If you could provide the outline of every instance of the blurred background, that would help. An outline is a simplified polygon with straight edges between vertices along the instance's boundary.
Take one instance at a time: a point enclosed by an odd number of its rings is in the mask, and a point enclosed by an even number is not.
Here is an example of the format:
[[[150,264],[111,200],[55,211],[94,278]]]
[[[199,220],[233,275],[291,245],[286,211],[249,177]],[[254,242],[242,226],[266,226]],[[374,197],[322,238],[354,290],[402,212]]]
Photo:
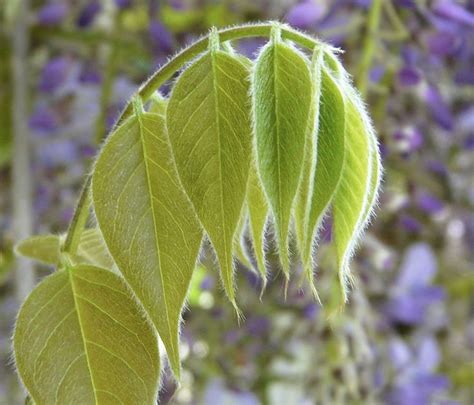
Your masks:
[[[299,285],[297,276],[290,287],[287,301],[283,299],[283,278],[274,270],[266,294],[259,300],[260,282],[241,265],[238,275],[238,298],[247,320],[239,327],[223,292],[211,258],[196,270],[182,334],[183,378],[179,388],[165,375],[161,394],[162,404],[385,404],[474,404],[474,215],[474,1],[443,0],[309,0],[298,2],[291,0],[176,0],[172,1],[136,0],[3,0],[0,5],[0,404],[17,405],[25,401],[11,362],[10,339],[19,302],[38,280],[53,271],[13,257],[13,242],[32,233],[60,233],[66,230],[83,180],[106,133],[136,87],[176,51],[212,27],[272,19],[284,21],[344,49],[343,62],[367,100],[380,139],[385,171],[384,188],[376,218],[364,238],[352,267],[359,281],[344,315],[329,324],[326,312]],[[320,253],[317,285],[324,299],[331,274],[331,220],[327,220]],[[254,38],[235,44],[241,52],[252,58],[263,41]]]

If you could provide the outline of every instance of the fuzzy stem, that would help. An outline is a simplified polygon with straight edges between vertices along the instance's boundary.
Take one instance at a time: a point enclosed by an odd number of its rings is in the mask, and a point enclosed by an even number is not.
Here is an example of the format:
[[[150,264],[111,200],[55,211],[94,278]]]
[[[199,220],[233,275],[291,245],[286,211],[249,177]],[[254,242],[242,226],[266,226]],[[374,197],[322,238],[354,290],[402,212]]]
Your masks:
[[[147,102],[154,93],[181,68],[188,62],[203,52],[205,52],[209,45],[209,34],[184,49],[160,68],[141,86],[137,92],[128,103],[117,121],[116,126],[122,122],[133,114],[133,99],[139,95],[143,102]],[[268,22],[259,24],[248,24],[224,29],[216,31],[220,42],[235,40],[252,37],[269,37],[276,22]],[[330,50],[329,46],[307,35],[282,24],[279,24],[282,39],[291,40],[312,51],[317,45]],[[76,218],[82,218],[82,216],[88,214],[91,201],[87,198],[80,198],[76,210],[72,223],[68,230],[68,235],[66,240],[75,240],[80,237],[84,225]],[[88,194],[91,186],[91,175],[89,175],[85,183],[82,194]],[[70,253],[71,244],[65,244],[64,249]]]

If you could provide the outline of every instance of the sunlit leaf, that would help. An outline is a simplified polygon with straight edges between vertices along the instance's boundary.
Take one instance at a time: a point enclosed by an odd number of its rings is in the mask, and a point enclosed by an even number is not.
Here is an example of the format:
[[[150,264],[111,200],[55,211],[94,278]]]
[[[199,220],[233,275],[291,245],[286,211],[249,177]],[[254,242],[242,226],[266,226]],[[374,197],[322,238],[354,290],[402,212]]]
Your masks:
[[[248,73],[247,67],[231,54],[221,51],[216,43],[181,74],[172,92],[167,113],[167,125],[180,179],[217,254],[224,286],[229,298],[236,308],[233,280],[232,246],[244,200],[251,156],[251,132]]]
[[[14,348],[16,365],[20,376],[35,404],[103,404],[107,403],[150,404],[156,403],[160,366],[157,337],[152,327],[143,316],[143,312],[122,280],[116,275],[106,270],[90,266],[80,265],[57,272],[49,276],[34,289],[21,308],[17,321],[14,336]]]
[[[33,259],[45,264],[56,265],[59,263],[60,253],[60,235],[37,235],[28,238],[18,243],[15,247],[15,253],[19,255]]]
[[[149,104],[148,112],[157,114],[161,116],[161,118],[165,119],[166,117],[166,111],[168,100],[161,95],[160,93],[156,92],[155,93],[151,98]]]
[[[159,115],[143,112],[136,105],[136,115],[130,118],[112,134],[101,152],[93,174],[93,203],[98,222],[109,250],[123,275],[143,305],[158,331],[167,351],[173,371],[179,378],[180,366],[178,339],[180,316],[202,239],[202,232],[190,204],[179,183],[172,158],[164,121]]]
[[[339,86],[326,70],[321,69],[321,89],[317,141],[317,163],[315,171],[312,173],[309,191],[309,202],[306,215],[304,251],[302,257],[305,270],[310,277],[312,284],[312,250],[324,217],[332,200],[341,176],[344,154],[345,114],[344,99]]]
[[[256,61],[252,81],[253,107],[258,171],[273,214],[281,261],[285,275],[289,275],[289,261],[288,246],[291,212],[303,166],[305,141],[309,114],[313,98],[310,72],[304,56],[292,46],[279,38],[279,30],[274,28],[271,41],[263,47]]]

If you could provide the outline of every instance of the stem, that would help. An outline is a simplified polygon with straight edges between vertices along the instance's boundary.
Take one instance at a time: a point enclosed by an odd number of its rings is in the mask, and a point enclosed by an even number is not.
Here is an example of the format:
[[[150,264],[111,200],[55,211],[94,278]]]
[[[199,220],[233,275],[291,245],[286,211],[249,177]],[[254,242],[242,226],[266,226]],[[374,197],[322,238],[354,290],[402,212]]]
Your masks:
[[[13,24],[14,28],[12,35],[12,51],[13,101],[12,106],[14,139],[13,140],[12,187],[13,221],[14,235],[16,242],[31,235],[33,226],[32,215],[31,175],[29,163],[30,152],[28,139],[29,135],[26,117],[28,116],[28,83],[27,60],[29,44],[29,30],[27,21],[29,8],[29,0],[22,0],[17,2]],[[35,281],[34,269],[31,260],[24,258],[18,258],[15,275],[16,291],[16,296],[19,301],[23,301],[32,289]]]
[[[189,61],[208,49],[209,43],[209,34],[184,49],[160,68],[141,86],[137,92],[128,103],[117,120],[116,126],[122,122],[133,114],[133,101],[138,95],[144,103],[168,80],[181,68]],[[338,50],[307,35],[282,24],[273,22],[242,25],[217,31],[220,42],[235,40],[252,37],[269,37],[273,28],[278,24],[280,28],[282,39],[290,40],[295,42],[311,51],[317,46],[337,52]],[[64,247],[64,251],[73,253],[81,234],[87,218],[91,201],[84,196],[89,195],[92,175],[90,174],[86,181],[74,215],[73,219],[69,228],[67,238]],[[82,222],[84,215],[86,219]]]
[[[357,75],[357,86],[363,97],[367,93],[369,70],[371,66],[374,53],[377,33],[379,28],[382,6],[382,0],[373,0],[372,3],[368,18],[368,25],[363,47],[363,51]]]
[[[86,180],[82,189],[80,197],[68,230],[66,239],[62,248],[62,251],[73,255],[76,253],[80,240],[82,232],[89,216],[89,210],[91,202],[90,195],[90,189],[92,177],[89,175]]]

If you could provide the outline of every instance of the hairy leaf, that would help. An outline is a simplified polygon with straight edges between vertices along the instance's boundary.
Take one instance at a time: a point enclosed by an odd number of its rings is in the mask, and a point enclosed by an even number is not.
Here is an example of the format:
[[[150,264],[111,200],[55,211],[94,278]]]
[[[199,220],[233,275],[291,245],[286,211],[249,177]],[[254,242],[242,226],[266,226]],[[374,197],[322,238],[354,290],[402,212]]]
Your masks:
[[[26,239],[20,242],[15,248],[15,252],[20,255],[36,260],[42,263],[58,266],[60,263],[60,244],[65,235],[38,235]],[[77,252],[72,258],[72,261],[77,264],[91,264],[108,269],[113,269],[114,263],[108,252],[99,229],[95,228],[83,230]]]
[[[245,206],[243,207],[241,217],[237,226],[237,229],[234,235],[234,241],[233,245],[234,253],[237,259],[246,267],[250,270],[254,271],[253,267],[249,259],[245,246],[245,231],[247,220],[247,210]]]
[[[310,110],[306,138],[304,160],[304,164],[296,201],[294,217],[295,217],[295,225],[297,241],[301,257],[304,253],[306,216],[310,197],[309,194],[311,188],[312,174],[316,171],[317,157],[317,150],[319,118],[319,106],[321,90],[321,74],[322,52],[315,49],[311,65],[311,70],[313,99]],[[317,293],[314,286],[313,276],[310,265],[307,267],[311,272],[308,272],[307,277],[313,292],[317,297]]]
[[[258,270],[262,276],[263,282],[262,292],[265,288],[267,279],[265,260],[265,228],[268,212],[268,208],[265,196],[261,186],[257,171],[255,169],[250,171],[247,194],[247,202],[249,213],[249,223],[250,233],[252,241]]]
[[[155,92],[155,93],[150,100],[148,112],[157,114],[161,116],[164,120],[166,117],[167,99],[164,98],[159,92]]]
[[[312,250],[314,241],[325,214],[332,200],[340,179],[342,170],[344,155],[345,113],[344,99],[339,86],[326,70],[321,69],[321,92],[317,141],[317,163],[316,168],[312,175],[309,192],[309,203],[307,209],[303,262],[307,275],[312,275]]]
[[[305,141],[309,114],[313,98],[310,73],[304,56],[292,46],[279,39],[279,31],[275,29],[270,42],[263,47],[257,59],[252,78],[253,110],[256,142],[257,164],[261,180],[273,214],[281,261],[285,274],[289,276],[289,263],[288,246],[291,212],[303,166]]]
[[[59,271],[47,277],[34,289],[21,308],[17,321],[13,340],[16,365],[20,376],[35,404],[103,404],[107,403],[152,404],[156,402],[160,368],[157,337],[152,327],[143,316],[143,312],[130,293],[123,280],[109,271],[91,266],[79,265],[66,270]]]
[[[174,373],[179,378],[180,368],[178,337],[180,316],[202,239],[202,232],[178,179],[172,157],[164,121],[159,115],[141,112],[137,106],[137,112],[111,135],[100,155],[93,174],[93,201],[97,219],[107,245],[118,267],[151,318],[165,346]]]
[[[346,130],[344,164],[340,183],[334,198],[333,212],[334,216],[334,234],[339,272],[339,278],[344,301],[346,300],[347,289],[350,279],[349,262],[360,234],[363,230],[365,221],[368,215],[369,195],[373,200],[378,181],[374,179],[373,187],[371,178],[373,171],[372,166],[374,158],[373,149],[375,145],[372,137],[370,123],[364,116],[365,112],[363,105],[353,89],[345,83],[344,87],[347,98],[346,107]],[[377,170],[374,174],[378,177]]]
[[[245,65],[237,58],[213,46],[210,51],[206,52],[181,74],[172,92],[167,113],[167,125],[180,179],[216,252],[220,266],[224,287],[231,302],[236,308],[233,279],[232,247],[245,196],[251,153],[251,130],[249,96],[248,71]]]

